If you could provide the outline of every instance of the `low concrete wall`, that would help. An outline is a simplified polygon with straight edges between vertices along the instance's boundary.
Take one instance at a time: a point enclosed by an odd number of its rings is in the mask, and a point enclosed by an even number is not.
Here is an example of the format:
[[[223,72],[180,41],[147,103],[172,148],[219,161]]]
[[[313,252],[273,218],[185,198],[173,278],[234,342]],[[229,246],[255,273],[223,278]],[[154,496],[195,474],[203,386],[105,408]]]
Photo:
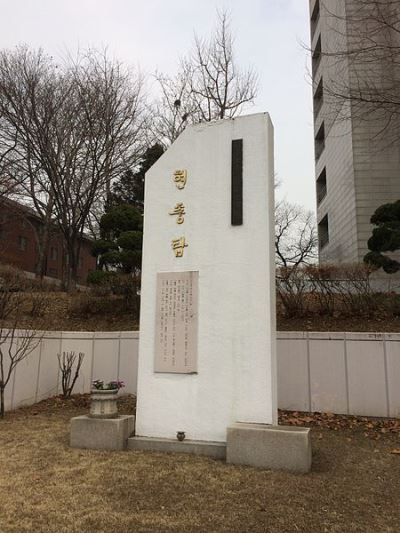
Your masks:
[[[120,379],[125,381],[126,387],[123,391],[129,393],[136,393],[138,344],[139,332],[52,332],[46,334],[39,345],[32,354],[19,363],[6,390],[5,399],[6,411],[25,405],[29,405],[62,392],[60,374],[58,363],[57,354],[66,351],[85,352],[85,357],[81,369],[80,375],[74,389],[75,394],[89,392],[92,380],[97,379],[113,380]]]
[[[300,332],[279,332],[277,345],[278,361],[278,404],[281,409],[308,411],[315,411],[383,417],[400,417],[400,334]],[[139,332],[53,332],[45,335],[37,349],[26,359],[19,364],[6,391],[6,410],[32,404],[61,392],[60,376],[56,354],[65,351],[85,352],[85,359],[74,392],[89,392],[92,379],[123,379],[126,383],[125,392],[136,393]]]
[[[278,332],[278,404],[280,408],[291,410],[314,411],[382,417],[400,417],[400,334],[381,333]]]

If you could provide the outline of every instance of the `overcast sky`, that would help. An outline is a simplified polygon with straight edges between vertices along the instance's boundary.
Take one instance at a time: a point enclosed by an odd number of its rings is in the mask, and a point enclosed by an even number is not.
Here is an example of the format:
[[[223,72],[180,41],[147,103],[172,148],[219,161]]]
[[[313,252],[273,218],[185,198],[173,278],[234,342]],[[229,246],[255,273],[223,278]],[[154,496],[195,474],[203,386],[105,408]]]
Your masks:
[[[107,46],[110,52],[125,62],[137,66],[150,75],[156,70],[173,73],[176,69],[177,59],[190,49],[194,31],[201,36],[208,35],[214,24],[216,9],[226,7],[230,10],[238,60],[243,65],[252,64],[260,74],[260,89],[256,104],[248,112],[269,111],[275,128],[275,168],[281,183],[279,194],[314,211],[315,205],[311,90],[307,72],[308,57],[302,45],[309,43],[308,0],[0,0],[1,14],[0,48],[11,47],[20,43],[43,48],[54,56],[88,46],[101,47]]]

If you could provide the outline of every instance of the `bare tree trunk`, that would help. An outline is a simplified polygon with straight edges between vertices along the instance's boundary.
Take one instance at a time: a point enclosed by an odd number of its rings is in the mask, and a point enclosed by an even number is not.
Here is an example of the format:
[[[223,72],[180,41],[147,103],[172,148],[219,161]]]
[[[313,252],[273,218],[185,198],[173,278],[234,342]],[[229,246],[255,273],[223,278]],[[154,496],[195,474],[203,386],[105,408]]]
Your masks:
[[[5,409],[4,392],[4,388],[1,384],[0,387],[0,417],[3,418],[4,418],[5,413]]]
[[[39,249],[39,258],[38,271],[41,282],[46,274],[47,266],[47,260],[50,242],[51,232],[52,218],[53,206],[54,204],[52,196],[50,194],[47,206],[46,205],[46,210],[43,228],[43,234],[41,240],[41,246]]]
[[[66,242],[67,263],[66,266],[66,280],[65,287],[67,292],[75,292],[78,280],[78,273],[80,248],[80,238],[73,235],[68,242]]]
[[[75,259],[67,246],[67,258],[65,274],[65,288],[66,292],[70,293],[75,291],[76,287],[76,282],[74,278],[74,273],[76,272]]]
[[[42,281],[47,272],[47,259],[49,247],[50,237],[50,230],[46,223],[43,227],[38,230],[36,230],[39,234],[37,238],[38,250],[38,261],[36,267],[36,276]],[[43,230],[43,232],[40,236],[40,230]]]

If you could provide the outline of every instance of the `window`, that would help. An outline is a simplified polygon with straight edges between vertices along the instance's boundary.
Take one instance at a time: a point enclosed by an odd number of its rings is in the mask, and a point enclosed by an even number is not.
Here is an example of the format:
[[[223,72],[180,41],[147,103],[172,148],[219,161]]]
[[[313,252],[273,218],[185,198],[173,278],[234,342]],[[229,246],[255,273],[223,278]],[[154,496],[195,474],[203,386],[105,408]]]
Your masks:
[[[320,62],[321,58],[321,36],[319,36],[314,50],[312,56],[312,74],[314,78]]]
[[[316,119],[321,109],[323,102],[323,80],[321,76],[321,78],[316,91],[313,98],[314,119]]]
[[[317,180],[317,205],[319,205],[325,197],[327,193],[326,171],[325,167],[320,174]]]
[[[0,240],[4,240],[6,235],[5,229],[0,227]]]
[[[53,261],[57,260],[58,256],[58,252],[57,248],[53,247],[51,247],[50,252],[50,257]]]
[[[320,7],[319,0],[316,0],[313,11],[311,17],[311,38],[313,38],[320,16]]]
[[[26,237],[20,236],[19,237],[19,241],[18,239],[19,245],[19,249],[22,251],[26,251],[27,247],[27,245],[28,241]]]
[[[324,123],[322,123],[319,129],[315,138],[315,157],[317,161],[320,157],[325,147],[325,134]]]
[[[49,270],[49,276],[52,277],[57,277],[57,269],[51,268]]]
[[[328,219],[328,215],[327,213],[319,223],[318,226],[318,230],[319,248],[320,250],[326,246],[328,244],[329,240],[329,230]]]

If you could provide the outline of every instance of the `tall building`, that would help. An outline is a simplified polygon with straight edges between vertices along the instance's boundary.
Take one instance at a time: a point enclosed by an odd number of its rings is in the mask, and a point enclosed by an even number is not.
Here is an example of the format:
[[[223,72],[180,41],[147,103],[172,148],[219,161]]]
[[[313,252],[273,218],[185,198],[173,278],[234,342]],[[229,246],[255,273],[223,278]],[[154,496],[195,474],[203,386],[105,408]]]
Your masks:
[[[399,2],[376,2],[372,0],[310,0],[310,14],[314,115],[316,187],[317,191],[317,215],[320,256],[320,262],[348,263],[361,262],[367,250],[367,241],[372,231],[370,217],[378,206],[400,199],[400,130],[398,119],[388,105],[376,105],[374,96],[381,91],[397,91],[400,99],[400,73]],[[390,28],[391,20],[396,25],[392,32]],[[369,100],[370,104],[366,104],[363,100]],[[388,50],[394,50],[393,56]]]

